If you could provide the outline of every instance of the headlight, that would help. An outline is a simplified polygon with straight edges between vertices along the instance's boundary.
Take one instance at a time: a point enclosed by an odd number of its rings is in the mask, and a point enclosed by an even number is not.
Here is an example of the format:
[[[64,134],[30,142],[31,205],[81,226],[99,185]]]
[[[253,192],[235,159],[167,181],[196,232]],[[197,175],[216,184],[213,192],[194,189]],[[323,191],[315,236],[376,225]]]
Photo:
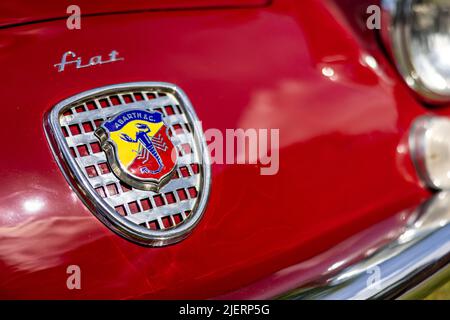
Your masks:
[[[419,118],[414,122],[410,132],[409,141],[409,146],[412,160],[419,176],[424,183],[429,187],[435,189],[450,189],[450,142],[448,138],[450,135],[450,121],[447,117],[427,116]]]
[[[450,102],[450,0],[383,0],[382,38],[396,63],[398,69],[409,86],[414,90],[427,102]]]

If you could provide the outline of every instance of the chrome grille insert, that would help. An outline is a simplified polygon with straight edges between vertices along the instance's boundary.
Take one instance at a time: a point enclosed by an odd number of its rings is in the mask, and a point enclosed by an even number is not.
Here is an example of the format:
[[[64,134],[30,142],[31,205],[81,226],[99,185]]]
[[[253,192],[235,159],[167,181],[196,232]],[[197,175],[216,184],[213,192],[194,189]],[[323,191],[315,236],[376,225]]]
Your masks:
[[[162,83],[128,83],[100,88],[85,92],[63,101],[54,107],[48,115],[45,122],[46,134],[55,156],[69,183],[85,203],[98,218],[117,233],[135,242],[155,246],[160,246],[176,242],[186,237],[202,216],[209,195],[210,170],[205,141],[196,115],[189,101],[183,92],[174,85]],[[123,111],[136,108],[163,113],[165,123],[169,129],[170,138],[178,153],[177,168],[170,181],[157,192],[135,189],[124,183],[110,170],[105,153],[101,150],[99,141],[94,134],[95,129],[104,121]]]

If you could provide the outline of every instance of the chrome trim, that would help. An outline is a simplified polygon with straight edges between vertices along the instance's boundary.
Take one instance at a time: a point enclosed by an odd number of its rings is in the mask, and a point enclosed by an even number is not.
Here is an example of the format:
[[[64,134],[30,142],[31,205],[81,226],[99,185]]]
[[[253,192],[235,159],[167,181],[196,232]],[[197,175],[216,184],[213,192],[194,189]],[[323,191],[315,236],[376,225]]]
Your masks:
[[[430,140],[434,139],[442,141],[446,141],[447,133],[437,133],[433,130],[438,130],[444,126],[450,129],[450,119],[446,117],[429,115],[423,115],[414,120],[410,130],[408,140],[411,159],[419,177],[425,186],[435,190],[449,190],[448,182],[445,180],[449,172],[443,171],[440,176],[433,172],[434,165],[432,159],[430,159],[432,153],[437,158],[445,156],[444,153],[448,152],[446,148],[439,153],[429,151],[427,152],[427,147],[429,148],[431,143]],[[429,153],[428,158],[427,153]]]
[[[393,59],[398,70],[404,79],[407,85],[413,90],[425,101],[431,103],[442,103],[450,101],[450,92],[447,94],[442,94],[434,91],[427,86],[416,72],[410,58],[407,45],[407,38],[406,31],[411,25],[410,17],[411,17],[412,0],[382,0],[381,5],[382,9],[381,38],[387,50]]]
[[[425,185],[436,190],[440,190],[441,188],[435,184],[429,176],[428,171],[426,166],[425,145],[425,138],[426,133],[432,122],[435,117],[426,115],[427,116],[422,116],[413,121],[409,134],[408,141],[410,152],[411,159],[414,166],[419,177],[424,184]]]
[[[175,243],[184,239],[188,235],[201,219],[207,204],[210,191],[211,177],[209,155],[204,135],[196,114],[185,93],[178,87],[172,84],[159,82],[135,82],[112,85],[98,88],[81,93],[64,100],[57,104],[45,117],[44,130],[48,141],[58,165],[72,188],[89,209],[106,225],[116,233],[132,241],[143,245],[162,246]],[[89,182],[87,177],[72,159],[69,148],[60,128],[60,120],[61,112],[68,106],[73,105],[77,102],[90,97],[107,94],[113,94],[119,90],[138,89],[156,88],[176,96],[180,102],[184,104],[185,110],[193,128],[193,135],[199,140],[200,155],[202,162],[200,168],[203,177],[201,183],[203,189],[199,191],[199,199],[192,211],[192,215],[184,222],[172,229],[154,231],[138,225],[126,219],[114,210],[110,210],[110,205],[98,195]]]
[[[121,56],[120,58],[117,57],[119,53],[115,50],[112,50],[108,55],[110,59],[105,61],[101,55],[94,56],[89,59],[89,63],[84,65],[82,63],[82,57],[77,57],[76,53],[72,51],[68,51],[63,54],[60,63],[54,64],[54,67],[58,69],[58,72],[63,72],[66,66],[70,64],[76,64],[75,68],[78,69],[90,67],[124,60]],[[66,59],[70,56],[77,59],[69,61]]]
[[[384,245],[367,253],[366,257],[332,274],[326,274],[304,284],[299,288],[279,297],[289,299],[328,299],[332,300],[351,299],[381,299],[404,298],[417,298],[427,294],[429,290],[438,286],[436,282],[426,290],[426,283],[432,280],[439,279],[441,284],[450,278],[449,266],[450,260],[450,192],[441,192],[425,203],[413,210],[403,231]],[[368,284],[372,274],[367,271],[375,268],[379,269],[380,278],[376,285]],[[331,266],[328,270],[334,269]]]

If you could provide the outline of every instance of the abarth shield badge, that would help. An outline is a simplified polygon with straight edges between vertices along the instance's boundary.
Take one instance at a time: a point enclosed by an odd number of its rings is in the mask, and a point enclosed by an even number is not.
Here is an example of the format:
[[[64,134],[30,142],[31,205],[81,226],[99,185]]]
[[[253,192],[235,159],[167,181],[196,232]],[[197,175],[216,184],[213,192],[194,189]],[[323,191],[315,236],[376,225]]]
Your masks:
[[[102,148],[105,152],[110,166],[116,175],[123,181],[136,188],[144,190],[159,190],[165,183],[169,181],[176,167],[177,157],[177,153],[171,140],[169,139],[168,130],[163,120],[163,114],[156,112],[149,112],[145,110],[134,109],[119,113],[110,120],[104,122],[95,132],[96,135],[100,140]]]
[[[54,155],[69,184],[91,211],[108,227],[125,238],[144,245],[161,246],[177,242],[185,238],[201,219],[208,200],[210,184],[210,168],[205,139],[196,114],[186,95],[177,86],[165,83],[140,82],[114,85],[91,90],[74,96],[59,103],[48,113],[44,123],[46,134]]]

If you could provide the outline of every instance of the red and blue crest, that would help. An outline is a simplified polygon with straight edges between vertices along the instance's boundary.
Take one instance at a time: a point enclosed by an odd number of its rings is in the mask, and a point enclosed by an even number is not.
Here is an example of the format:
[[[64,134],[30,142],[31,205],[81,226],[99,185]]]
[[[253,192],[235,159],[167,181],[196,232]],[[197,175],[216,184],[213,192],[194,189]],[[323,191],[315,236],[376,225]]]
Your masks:
[[[146,190],[157,190],[168,180],[176,168],[177,156],[176,150],[168,134],[168,129],[163,120],[163,116],[160,112],[134,109],[122,112],[118,114],[113,118],[104,122],[96,132],[102,143],[102,147],[106,153],[111,166],[114,172],[120,178],[134,187]]]

